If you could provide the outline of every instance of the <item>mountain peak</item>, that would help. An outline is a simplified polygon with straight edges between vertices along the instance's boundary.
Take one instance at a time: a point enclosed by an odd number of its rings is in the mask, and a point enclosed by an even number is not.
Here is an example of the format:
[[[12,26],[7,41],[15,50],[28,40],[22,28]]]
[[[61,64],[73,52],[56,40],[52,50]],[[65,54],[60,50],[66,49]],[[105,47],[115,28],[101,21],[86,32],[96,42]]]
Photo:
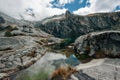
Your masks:
[[[65,16],[68,17],[72,14],[71,13],[68,9],[65,13]]]

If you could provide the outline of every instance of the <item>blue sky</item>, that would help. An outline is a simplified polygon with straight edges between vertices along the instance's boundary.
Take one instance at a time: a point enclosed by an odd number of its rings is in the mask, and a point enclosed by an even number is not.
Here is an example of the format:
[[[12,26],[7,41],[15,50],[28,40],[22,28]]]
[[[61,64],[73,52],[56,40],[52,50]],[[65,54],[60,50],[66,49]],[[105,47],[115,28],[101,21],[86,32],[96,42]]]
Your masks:
[[[119,10],[120,10],[120,5],[116,6],[116,7],[114,11]]]
[[[57,0],[55,0],[51,2],[53,5],[53,8],[65,8],[69,10],[71,12],[72,12],[79,9],[79,8],[84,7],[88,4],[87,0],[83,0],[80,4],[80,0],[74,0],[73,2],[66,4],[63,6],[57,6],[53,4],[60,4],[59,3],[59,1]]]
[[[0,12],[2,12],[8,15],[17,19],[21,19],[21,15],[25,20],[41,20],[47,17],[53,16],[54,15],[58,15],[62,14],[66,12],[66,10],[68,10],[74,14],[81,15],[85,15],[95,13],[113,12],[120,11],[120,0],[0,0]]]
[[[59,4],[59,0],[55,0],[50,3],[53,4],[53,8],[61,8],[59,9],[65,8],[69,10],[71,12],[73,12],[81,8],[88,7],[92,6],[90,5],[92,4],[88,1],[90,0],[74,0],[73,2],[63,5],[64,6],[57,5],[55,4]],[[116,11],[120,10],[120,4],[118,5],[116,5],[115,9],[114,9],[110,12],[114,11]],[[111,0],[109,0],[109,1],[110,1]],[[117,1],[118,0],[116,0],[116,1]],[[99,4],[99,3],[98,2],[98,4]],[[107,4],[106,3],[106,5],[107,5]],[[103,5],[103,7],[104,7],[104,6]]]

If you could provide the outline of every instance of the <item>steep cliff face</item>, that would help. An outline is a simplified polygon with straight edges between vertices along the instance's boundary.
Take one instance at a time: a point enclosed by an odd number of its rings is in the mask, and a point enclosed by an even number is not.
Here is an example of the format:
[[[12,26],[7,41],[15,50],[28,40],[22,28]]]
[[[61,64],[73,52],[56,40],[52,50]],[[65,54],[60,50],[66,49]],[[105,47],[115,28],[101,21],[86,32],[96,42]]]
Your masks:
[[[37,22],[36,25],[37,26],[41,27],[40,28],[48,33],[55,35],[56,37],[67,38],[76,38],[81,35],[91,32],[96,31],[106,30],[115,29],[119,29],[120,25],[120,12],[108,13],[102,13],[92,14],[84,16],[80,16],[72,14],[67,11],[65,15],[59,16],[59,18],[56,17],[55,19],[55,17],[48,21],[48,19],[44,20],[45,23],[41,22]]]
[[[80,54],[88,54],[89,56],[93,56],[98,58],[103,57],[120,57],[120,31],[106,31],[104,32],[96,32],[81,36],[75,41],[75,50]]]

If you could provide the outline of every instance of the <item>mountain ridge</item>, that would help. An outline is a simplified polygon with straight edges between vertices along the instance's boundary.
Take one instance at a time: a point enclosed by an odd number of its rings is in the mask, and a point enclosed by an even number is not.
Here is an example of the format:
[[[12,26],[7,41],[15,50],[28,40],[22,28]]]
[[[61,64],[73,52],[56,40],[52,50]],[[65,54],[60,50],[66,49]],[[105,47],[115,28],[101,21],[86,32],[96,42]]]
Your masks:
[[[113,30],[119,29],[120,23],[120,12],[114,12],[110,13],[102,13],[90,14],[86,16],[81,16],[72,14],[68,16],[64,14],[64,18],[60,19],[54,19],[47,22],[47,21],[43,24],[44,23],[37,21],[39,22],[36,22],[35,26],[39,27],[44,31],[55,36],[55,37],[66,38],[76,38],[81,35],[91,32],[97,31],[108,30],[115,29]]]

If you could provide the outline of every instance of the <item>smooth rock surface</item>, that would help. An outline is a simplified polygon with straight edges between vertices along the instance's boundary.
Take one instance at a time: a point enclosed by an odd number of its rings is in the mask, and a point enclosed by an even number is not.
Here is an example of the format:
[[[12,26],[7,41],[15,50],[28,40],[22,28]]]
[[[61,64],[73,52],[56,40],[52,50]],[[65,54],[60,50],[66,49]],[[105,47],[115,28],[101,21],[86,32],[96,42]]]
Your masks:
[[[106,58],[104,62],[98,66],[91,67],[84,69],[82,69],[83,73],[84,73],[93,78],[96,80],[119,80],[120,78],[120,59],[110,59]]]
[[[37,56],[42,54],[45,50],[45,49],[41,47],[42,46],[34,42],[34,38],[30,37],[10,37],[8,38],[0,38],[1,41],[0,46],[0,57],[1,65],[0,72],[3,72],[14,69],[19,65],[19,66],[22,65],[20,66],[26,65],[27,61],[28,63],[30,62]],[[3,66],[4,64],[4,68]]]

